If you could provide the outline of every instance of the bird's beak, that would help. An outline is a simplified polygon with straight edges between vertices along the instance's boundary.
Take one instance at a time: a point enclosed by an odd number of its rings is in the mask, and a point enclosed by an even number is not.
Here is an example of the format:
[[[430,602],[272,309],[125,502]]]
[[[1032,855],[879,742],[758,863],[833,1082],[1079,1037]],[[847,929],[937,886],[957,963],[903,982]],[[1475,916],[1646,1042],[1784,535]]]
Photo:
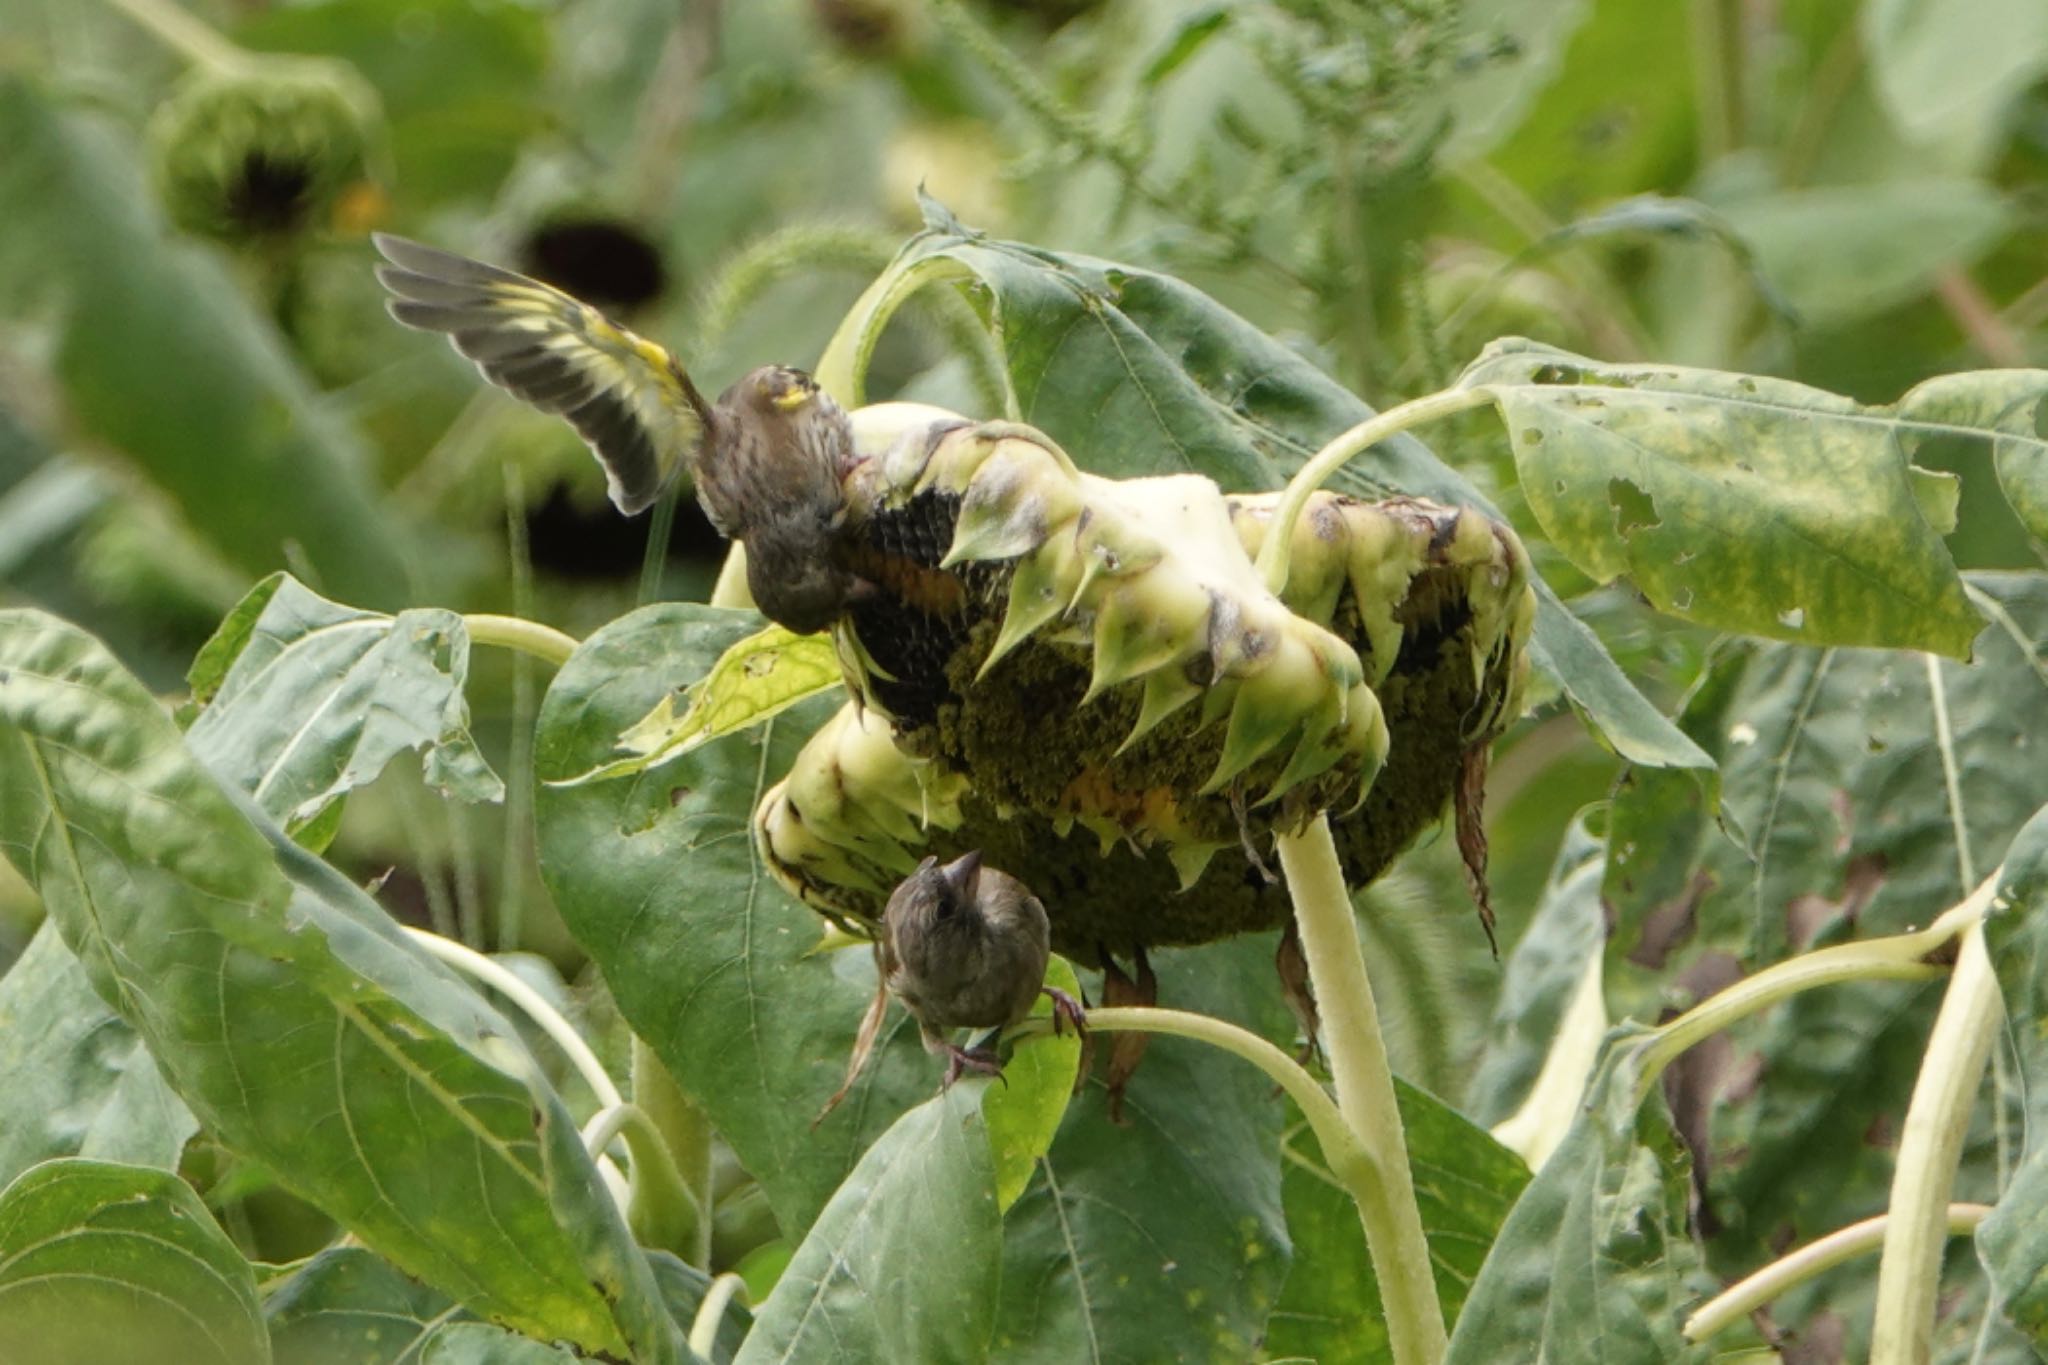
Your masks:
[[[962,855],[942,869],[942,874],[963,902],[968,902],[974,899],[978,885],[978,878],[982,862],[982,854],[978,849]]]
[[[815,392],[815,386],[801,377],[791,376],[781,381],[779,391],[770,396],[771,405],[783,412],[792,412],[802,407],[810,401]]]

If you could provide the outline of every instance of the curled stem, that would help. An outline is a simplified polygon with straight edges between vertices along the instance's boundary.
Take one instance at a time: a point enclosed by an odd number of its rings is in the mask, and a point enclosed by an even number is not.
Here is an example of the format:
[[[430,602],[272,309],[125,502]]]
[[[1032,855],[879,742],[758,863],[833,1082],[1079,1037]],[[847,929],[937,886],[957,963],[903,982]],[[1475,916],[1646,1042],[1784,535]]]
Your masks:
[[[704,1360],[714,1359],[718,1328],[732,1299],[745,1291],[745,1282],[737,1273],[725,1272],[714,1279],[701,1302],[689,1332],[688,1345],[693,1354]]]
[[[1961,1149],[2005,1004],[1979,921],[1964,932],[1957,964],[1937,1016],[1900,1135],[1880,1262],[1871,1356],[1874,1365],[1917,1365],[1931,1357],[1941,1256],[1948,1233],[1948,1209]]]
[[[1295,1102],[1311,1127],[1332,1170],[1349,1190],[1358,1182],[1376,1180],[1368,1153],[1344,1120],[1336,1103],[1310,1073],[1273,1043],[1237,1025],[1207,1015],[1155,1007],[1103,1007],[1087,1010],[1086,1027],[1097,1032],[1133,1032],[1182,1037],[1205,1043],[1231,1053],[1261,1070]],[[1009,1036],[1018,1037],[1051,1033],[1052,1019],[1039,1016],[1015,1028]]]
[[[405,932],[430,955],[493,988],[524,1012],[559,1047],[592,1091],[602,1109],[621,1106],[625,1099],[596,1056],[572,1025],[534,988],[500,964],[456,941],[417,927],[405,926]]]
[[[469,614],[462,617],[472,642],[510,648],[559,666],[567,662],[579,645],[572,636],[540,623],[513,616],[489,614]]]
[[[603,1108],[584,1126],[581,1135],[585,1147],[595,1159],[617,1138],[623,1135],[632,1159],[627,1208],[629,1224],[638,1244],[672,1250],[688,1259],[686,1250],[708,1241],[708,1225],[701,1203],[683,1177],[667,1140],[653,1118],[637,1104],[625,1103]]]
[[[1447,1336],[1415,1195],[1391,1073],[1376,1014],[1352,905],[1325,817],[1319,817],[1305,832],[1279,836],[1278,847],[1313,991],[1322,1011],[1323,1032],[1342,1120],[1363,1149],[1369,1178],[1347,1187],[1358,1204],[1372,1264],[1384,1304],[1393,1359],[1400,1365],[1439,1362],[1447,1352]]]
[[[528,1016],[559,1047],[594,1094],[602,1111],[623,1107],[624,1098],[595,1055],[571,1024],[534,988],[500,964],[457,941],[415,926],[401,926],[416,944],[439,961],[495,989]],[[622,1207],[630,1209],[630,1194],[616,1167],[598,1148],[591,1151],[600,1174]]]
[[[1713,1298],[1692,1313],[1682,1328],[1688,1341],[1703,1342],[1802,1283],[1835,1266],[1879,1248],[1892,1220],[1889,1214],[1880,1214],[1834,1231],[1766,1265]],[[1946,1209],[1946,1228],[1949,1235],[1970,1235],[1991,1211],[1988,1205],[1956,1202]]]
[[[1310,497],[1345,464],[1374,445],[1417,425],[1495,401],[1490,390],[1483,388],[1452,388],[1409,401],[1365,420],[1334,438],[1313,455],[1289,481],[1272,521],[1275,528],[1296,526]],[[1292,536],[1285,534],[1270,534],[1261,549],[1257,565],[1268,589],[1277,594],[1285,588],[1289,573]]]
[[[900,261],[891,265],[869,285],[846,315],[828,343],[815,372],[816,381],[848,411],[863,405],[865,377],[870,359],[888,321],[909,298],[928,285],[944,280],[971,280],[972,272],[964,265],[945,257],[933,256],[905,264]]]
[[[1923,961],[1926,955],[1981,921],[1994,897],[1998,877],[1995,873],[1965,900],[1950,908],[1923,930],[1812,951],[1765,969],[1724,990],[1658,1028],[1642,1045],[1637,1086],[1637,1102],[1647,1095],[1666,1065],[1699,1041],[1768,1006],[1807,989],[1850,980],[1877,979],[1920,980],[1938,978],[1946,969]]]

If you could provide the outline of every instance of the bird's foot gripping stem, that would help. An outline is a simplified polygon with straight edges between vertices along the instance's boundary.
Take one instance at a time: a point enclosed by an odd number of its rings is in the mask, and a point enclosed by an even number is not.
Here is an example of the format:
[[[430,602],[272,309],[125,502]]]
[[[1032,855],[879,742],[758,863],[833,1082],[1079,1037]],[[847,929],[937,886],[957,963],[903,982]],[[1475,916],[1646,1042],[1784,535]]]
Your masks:
[[[1063,1024],[1072,1027],[1076,1035],[1085,1039],[1088,1033],[1085,1006],[1073,996],[1057,987],[1043,986],[1040,991],[1051,1000],[1053,1005],[1053,1029],[1055,1036],[1064,1033]]]
[[[949,1042],[943,1047],[949,1061],[941,1082],[941,1090],[947,1089],[967,1071],[1003,1079],[1002,1067],[991,1046],[967,1050]]]

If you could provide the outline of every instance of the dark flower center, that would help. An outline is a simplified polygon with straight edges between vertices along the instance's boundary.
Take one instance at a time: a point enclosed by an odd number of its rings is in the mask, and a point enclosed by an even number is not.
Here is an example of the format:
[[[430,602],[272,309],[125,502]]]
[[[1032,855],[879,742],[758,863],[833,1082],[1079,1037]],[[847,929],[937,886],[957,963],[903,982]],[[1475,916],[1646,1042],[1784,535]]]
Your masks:
[[[304,162],[275,160],[261,152],[251,152],[243,161],[241,171],[229,187],[227,215],[236,226],[250,233],[286,233],[300,227],[308,210],[312,175],[310,169]]]
[[[636,229],[620,223],[593,219],[559,221],[533,231],[522,247],[526,272],[604,310],[629,311],[655,301],[668,286],[667,274],[659,249]]]

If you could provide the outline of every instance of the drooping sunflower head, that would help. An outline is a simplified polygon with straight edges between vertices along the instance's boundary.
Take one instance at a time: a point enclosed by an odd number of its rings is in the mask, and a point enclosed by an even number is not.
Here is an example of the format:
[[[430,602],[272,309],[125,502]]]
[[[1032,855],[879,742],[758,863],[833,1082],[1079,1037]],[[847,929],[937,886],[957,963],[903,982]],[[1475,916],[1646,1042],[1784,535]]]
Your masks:
[[[889,748],[877,748],[872,723],[822,734],[761,809],[768,860],[803,897],[845,919],[872,920],[890,870],[919,850],[945,855],[977,847],[1027,880],[1046,903],[1058,949],[1083,961],[1132,948],[1203,941],[1285,922],[1288,900],[1262,867],[1270,837],[1328,813],[1353,883],[1364,884],[1457,801],[1472,802],[1471,767],[1520,706],[1532,607],[1526,555],[1510,530],[1478,512],[1403,497],[1375,503],[1318,494],[1292,532],[1294,568],[1283,593],[1269,592],[1252,560],[1272,528],[1273,495],[1229,496],[1197,477],[1113,481],[1082,473],[1049,440],[1027,428],[936,417],[919,425],[865,409],[856,420],[866,458],[846,486],[856,571],[879,588],[836,627],[843,665],[867,715],[886,720]],[[902,810],[897,847],[872,822],[873,809]],[[892,752],[906,773],[882,773]]]

